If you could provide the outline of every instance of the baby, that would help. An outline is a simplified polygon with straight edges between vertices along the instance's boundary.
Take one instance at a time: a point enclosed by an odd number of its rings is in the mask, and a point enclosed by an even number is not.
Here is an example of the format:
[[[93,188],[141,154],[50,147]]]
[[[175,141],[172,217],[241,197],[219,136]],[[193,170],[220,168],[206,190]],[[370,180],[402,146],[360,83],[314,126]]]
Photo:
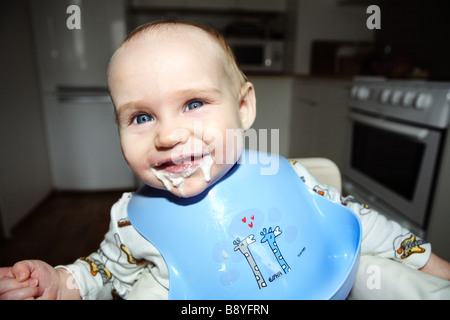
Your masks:
[[[180,197],[193,197],[219,181],[234,165],[243,151],[244,131],[251,127],[256,117],[256,102],[254,88],[238,67],[231,51],[222,36],[208,28],[180,22],[159,21],[145,25],[135,30],[124,42],[111,59],[108,75],[108,83],[111,97],[114,104],[122,149],[125,159],[136,176],[145,184],[158,189],[165,189]],[[98,251],[67,266],[52,267],[42,261],[28,260],[16,263],[13,267],[0,269],[0,299],[108,299],[117,295],[123,298],[128,298],[137,280],[145,272],[150,275],[152,289],[147,298],[166,299],[169,286],[168,271],[164,260],[155,247],[141,236],[133,227],[127,218],[127,204],[132,194],[127,193],[112,207],[110,228]],[[348,198],[343,198],[332,188],[320,185],[298,162],[293,167],[311,189],[318,186],[328,190],[326,196],[335,202],[344,203],[360,217],[364,232],[362,248],[363,252],[401,260],[414,267],[444,278],[450,278],[449,264],[431,253],[430,245],[426,243],[421,245],[426,251],[400,258],[393,245],[402,234],[405,238],[411,235],[407,230]]]

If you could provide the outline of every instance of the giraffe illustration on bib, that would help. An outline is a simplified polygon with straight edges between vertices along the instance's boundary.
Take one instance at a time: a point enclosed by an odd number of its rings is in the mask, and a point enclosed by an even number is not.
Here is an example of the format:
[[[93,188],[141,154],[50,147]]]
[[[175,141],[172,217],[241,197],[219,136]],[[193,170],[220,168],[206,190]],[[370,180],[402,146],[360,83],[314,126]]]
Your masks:
[[[267,242],[281,267],[284,272],[284,273],[288,273],[290,271],[290,267],[284,259],[278,246],[276,242],[276,237],[277,237],[282,233],[278,225],[273,231],[271,227],[270,227],[268,231],[265,227],[261,233],[259,234],[263,236],[262,240],[261,238],[261,243]]]
[[[260,289],[265,287],[267,286],[261,273],[248,247],[250,245],[255,242],[254,236],[255,235],[251,234],[241,241],[239,238],[238,238],[232,242],[235,246],[234,251],[239,251],[243,254],[250,266]]]

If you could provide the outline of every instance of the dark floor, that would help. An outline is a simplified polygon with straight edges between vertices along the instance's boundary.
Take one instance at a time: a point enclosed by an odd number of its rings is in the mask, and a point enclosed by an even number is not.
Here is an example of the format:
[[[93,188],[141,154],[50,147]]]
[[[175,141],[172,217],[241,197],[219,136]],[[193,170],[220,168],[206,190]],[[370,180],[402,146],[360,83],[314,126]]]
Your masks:
[[[0,267],[9,266],[20,260],[27,259],[38,259],[43,260],[52,265],[72,263],[78,257],[85,256],[98,249],[99,245],[108,229],[110,220],[109,216],[111,207],[122,195],[123,191],[114,191],[112,192],[64,192],[54,193],[40,205],[26,218],[12,230],[12,239],[0,244]]]

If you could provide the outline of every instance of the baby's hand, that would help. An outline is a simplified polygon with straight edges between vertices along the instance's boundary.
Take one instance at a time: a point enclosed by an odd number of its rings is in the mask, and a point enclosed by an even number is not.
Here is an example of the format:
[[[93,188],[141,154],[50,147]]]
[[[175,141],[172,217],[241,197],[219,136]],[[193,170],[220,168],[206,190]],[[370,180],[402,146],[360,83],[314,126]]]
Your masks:
[[[13,267],[0,268],[0,300],[5,300],[42,299],[57,299],[60,285],[60,279],[59,272],[45,262],[37,260],[27,260],[16,263]]]
[[[34,279],[26,279],[20,280],[16,279],[12,273],[12,266],[7,268],[0,268],[0,300],[16,300],[33,299],[38,293],[38,280]]]

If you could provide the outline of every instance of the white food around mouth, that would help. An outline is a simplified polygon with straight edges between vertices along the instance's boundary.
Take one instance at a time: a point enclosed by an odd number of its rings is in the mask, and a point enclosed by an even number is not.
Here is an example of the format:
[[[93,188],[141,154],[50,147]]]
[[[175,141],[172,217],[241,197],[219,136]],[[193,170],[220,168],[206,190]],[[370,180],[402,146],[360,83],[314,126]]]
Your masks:
[[[172,191],[173,187],[177,188],[183,196],[184,192],[182,187],[185,180],[193,174],[200,168],[203,174],[205,181],[209,182],[211,178],[211,168],[214,161],[210,153],[203,157],[201,162],[199,166],[192,167],[187,169],[181,173],[176,173],[168,172],[164,170],[152,168],[152,170],[156,177],[163,183],[165,187],[168,191]]]

